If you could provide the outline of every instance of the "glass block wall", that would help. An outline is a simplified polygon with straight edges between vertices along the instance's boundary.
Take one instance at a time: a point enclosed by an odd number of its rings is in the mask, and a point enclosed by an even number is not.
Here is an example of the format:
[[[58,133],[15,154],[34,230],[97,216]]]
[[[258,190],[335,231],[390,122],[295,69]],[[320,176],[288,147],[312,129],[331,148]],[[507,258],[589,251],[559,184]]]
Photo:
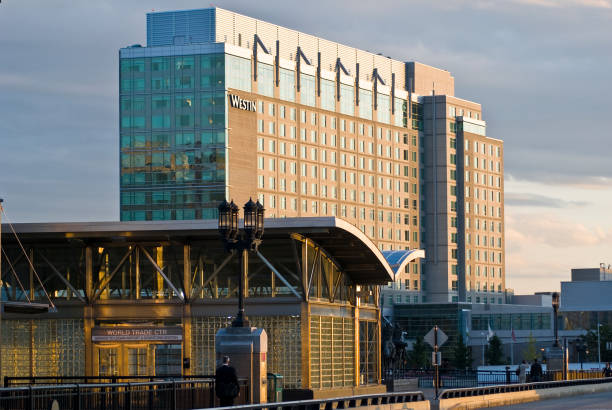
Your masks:
[[[268,336],[268,372],[276,373],[283,376],[284,388],[301,388],[301,339],[300,316],[249,316],[249,320],[252,326],[265,329]],[[192,370],[193,374],[203,375],[214,374],[216,365],[215,358],[215,335],[219,329],[230,325],[231,318],[221,317],[198,317],[192,319],[192,338],[191,342],[192,360]]]
[[[216,205],[225,197],[226,185],[226,128],[225,55],[221,53],[120,59],[120,220],[159,220],[208,219],[215,218]]]
[[[312,315],[310,325],[310,350],[311,356],[310,361],[311,383],[313,389],[353,386],[355,378],[354,372],[355,360],[354,354],[355,350],[355,332],[353,318],[348,318]]]
[[[1,341],[2,375],[10,377],[58,376],[79,376],[85,374],[85,355],[84,322],[78,319],[62,319],[60,320],[2,320]]]

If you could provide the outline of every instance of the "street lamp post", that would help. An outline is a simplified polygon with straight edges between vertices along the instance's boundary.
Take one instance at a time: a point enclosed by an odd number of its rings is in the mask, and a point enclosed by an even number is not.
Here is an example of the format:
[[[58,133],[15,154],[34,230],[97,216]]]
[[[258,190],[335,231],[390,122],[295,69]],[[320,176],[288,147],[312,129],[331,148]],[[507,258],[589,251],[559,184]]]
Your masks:
[[[244,311],[244,299],[247,295],[246,283],[248,276],[248,261],[249,251],[255,252],[262,241],[265,209],[258,201],[255,203],[250,199],[244,206],[244,227],[243,232],[239,232],[238,221],[239,207],[232,201],[229,203],[225,200],[219,205],[218,228],[224,242],[226,250],[229,252],[239,251],[241,256],[240,261],[241,270],[239,278],[238,313],[232,324],[232,327],[250,327],[249,323]]]
[[[600,324],[598,320],[597,326],[597,330],[598,352],[598,368],[600,368],[601,360],[601,349],[600,334],[600,330],[601,322]],[[599,312],[597,312],[598,314],[599,317]]]
[[[555,292],[552,295],[552,305],[554,313],[553,321],[554,323],[554,338],[553,347],[559,348],[558,330],[558,321],[559,297],[559,293]]]

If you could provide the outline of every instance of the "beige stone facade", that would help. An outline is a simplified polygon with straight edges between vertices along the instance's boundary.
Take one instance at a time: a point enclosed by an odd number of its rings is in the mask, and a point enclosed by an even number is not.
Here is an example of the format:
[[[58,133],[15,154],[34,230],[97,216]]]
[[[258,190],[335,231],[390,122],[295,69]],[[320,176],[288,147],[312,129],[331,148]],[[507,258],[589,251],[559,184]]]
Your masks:
[[[299,92],[296,103],[231,89],[227,93],[249,100],[256,100],[257,111],[251,112],[228,106],[229,140],[229,196],[239,204],[244,203],[250,195],[256,195],[266,208],[266,216],[275,217],[336,216],[350,222],[371,238],[381,249],[418,249],[420,245],[419,182],[419,131],[299,104]],[[396,281],[411,290],[420,291],[419,263],[415,262]]]

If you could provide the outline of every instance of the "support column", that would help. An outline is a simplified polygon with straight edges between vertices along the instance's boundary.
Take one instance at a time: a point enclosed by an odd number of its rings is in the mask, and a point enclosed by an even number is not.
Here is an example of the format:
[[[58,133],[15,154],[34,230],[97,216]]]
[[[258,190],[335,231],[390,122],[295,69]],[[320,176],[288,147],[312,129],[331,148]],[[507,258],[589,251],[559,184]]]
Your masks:
[[[191,367],[193,360],[192,361],[191,342],[191,288],[191,270],[190,245],[183,245],[183,286],[185,301],[183,308],[183,315],[182,319],[183,329],[183,358],[189,360],[189,367],[183,366],[183,375],[191,375],[192,373]]]
[[[310,364],[311,356],[310,347],[311,343],[310,324],[311,319],[310,316],[310,304],[306,302],[302,302],[301,307],[301,342],[302,350],[301,348],[302,378],[302,388],[307,389],[311,389],[311,379]]]
[[[85,376],[93,376],[94,362],[93,345],[91,337],[92,328],[94,324],[93,315],[93,263],[93,251],[91,246],[87,246],[85,249],[85,292],[87,303],[83,310],[84,314],[84,331],[85,353]]]
[[[137,246],[135,250],[134,248],[135,274],[135,299],[140,299],[140,262],[139,264],[140,258],[140,250]]]
[[[3,285],[2,278],[2,245],[1,241],[2,235],[1,237],[2,231],[2,214],[3,210],[2,203],[3,201],[0,197],[0,296]],[[0,344],[0,387],[4,387],[4,380],[2,370],[2,348]],[[2,317],[3,309],[1,296],[0,298],[0,340],[1,342]]]
[[[306,389],[310,389],[312,384],[310,368],[311,360],[311,353],[310,349],[311,343],[311,335],[310,331],[311,325],[310,302],[306,302],[302,303],[301,312],[302,317],[301,322],[301,334],[302,350],[301,354],[302,360],[302,387]],[[299,265],[301,269],[301,275],[304,288],[304,294],[309,301],[308,292],[309,278],[308,274],[307,257],[307,242],[296,242],[300,244],[301,248],[295,256],[301,258]]]
[[[360,342],[359,344],[360,338],[359,313],[359,302],[360,298],[358,295],[356,298],[358,302],[354,310],[354,365],[354,386],[357,387],[360,385]]]

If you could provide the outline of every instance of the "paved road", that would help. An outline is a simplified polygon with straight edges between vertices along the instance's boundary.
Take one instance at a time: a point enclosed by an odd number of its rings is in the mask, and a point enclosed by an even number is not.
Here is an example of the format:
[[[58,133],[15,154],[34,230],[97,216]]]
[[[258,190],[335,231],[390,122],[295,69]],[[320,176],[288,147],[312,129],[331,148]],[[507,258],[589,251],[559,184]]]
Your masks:
[[[575,410],[579,409],[600,410],[612,410],[612,392],[607,392],[605,393],[591,394],[575,396],[558,399],[545,400],[511,406],[499,407],[492,408],[495,409],[525,410],[537,409],[556,410],[567,409],[571,409]]]

